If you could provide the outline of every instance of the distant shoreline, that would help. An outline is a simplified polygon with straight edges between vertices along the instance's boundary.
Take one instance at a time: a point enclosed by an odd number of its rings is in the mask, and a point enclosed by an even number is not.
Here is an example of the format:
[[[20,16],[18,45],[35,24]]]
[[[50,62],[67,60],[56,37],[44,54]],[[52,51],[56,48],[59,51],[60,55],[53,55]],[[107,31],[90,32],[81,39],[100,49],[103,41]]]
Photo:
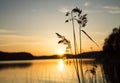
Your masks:
[[[102,56],[102,52],[100,51],[96,51],[92,52],[87,52],[80,54],[79,54],[75,56],[70,54],[66,54],[62,56],[57,55],[45,56],[35,56],[29,53],[25,52],[14,52],[10,53],[6,52],[0,52],[0,61],[6,61],[21,60],[37,60],[52,59],[62,59],[66,58],[70,59],[77,58],[96,58],[94,59],[101,57]]]

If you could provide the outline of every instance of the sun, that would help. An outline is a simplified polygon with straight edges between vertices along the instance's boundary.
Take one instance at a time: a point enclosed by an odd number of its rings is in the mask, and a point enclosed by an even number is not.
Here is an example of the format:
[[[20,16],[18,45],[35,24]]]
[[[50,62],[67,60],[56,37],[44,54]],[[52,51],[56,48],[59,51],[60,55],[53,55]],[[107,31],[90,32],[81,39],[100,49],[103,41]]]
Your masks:
[[[58,51],[58,55],[62,56],[64,53],[64,51],[60,49]]]

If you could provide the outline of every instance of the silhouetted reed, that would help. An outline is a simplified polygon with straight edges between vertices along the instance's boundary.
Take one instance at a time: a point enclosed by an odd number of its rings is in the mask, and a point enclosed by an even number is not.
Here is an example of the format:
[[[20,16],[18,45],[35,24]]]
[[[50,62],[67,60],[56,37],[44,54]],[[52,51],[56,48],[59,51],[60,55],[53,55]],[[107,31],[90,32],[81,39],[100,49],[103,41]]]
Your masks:
[[[88,77],[87,74],[89,74],[89,77],[90,83],[97,83],[96,76],[96,71],[97,65],[93,65],[92,68],[85,71],[85,76]],[[89,80],[84,80],[87,81]]]
[[[69,16],[71,17],[64,22],[70,22],[71,20],[72,24],[73,37],[74,43],[74,53],[72,54],[76,55],[80,53],[82,53],[82,47],[81,36],[81,32],[83,32],[91,41],[95,43],[97,47],[99,47],[97,43],[83,30],[82,31],[82,27],[85,27],[87,22],[88,22],[87,18],[87,14],[82,14],[82,10],[76,7],[77,8],[73,8],[70,12],[66,12],[66,15],[64,15],[68,17]],[[80,62],[79,62],[77,58],[75,60],[75,66],[77,74],[78,80],[79,83],[85,83],[85,81],[83,73],[82,62],[82,57],[80,60]],[[55,34],[60,38],[62,39],[58,42],[58,44],[62,43],[68,46],[67,47],[66,46],[67,52],[69,48],[71,51],[71,46],[70,41],[69,41],[63,36],[57,33]],[[79,46],[80,49],[78,53],[78,49],[77,46],[76,33],[74,23],[74,21],[78,21],[77,22],[79,26],[79,40],[80,48]],[[78,64],[80,63],[80,70],[79,71]],[[81,78],[80,80],[80,75],[78,74],[81,74]]]
[[[65,45],[67,45],[66,50],[66,52],[69,52],[70,51],[72,55],[72,49],[71,44],[69,40],[64,37],[66,36],[63,36],[58,33],[55,34],[59,37],[57,38],[61,38],[61,40],[57,42],[59,43],[57,44],[61,44],[61,43]]]
[[[55,34],[59,37],[57,38],[61,38],[61,40],[57,42],[59,43],[57,44],[61,44],[61,43],[65,45],[67,45],[66,50],[66,51],[70,51],[73,56],[71,44],[69,40],[64,37],[66,36],[63,36],[58,33]],[[74,59],[73,58],[74,65],[78,79],[79,83],[80,83],[80,79],[79,72],[77,58],[75,63]]]

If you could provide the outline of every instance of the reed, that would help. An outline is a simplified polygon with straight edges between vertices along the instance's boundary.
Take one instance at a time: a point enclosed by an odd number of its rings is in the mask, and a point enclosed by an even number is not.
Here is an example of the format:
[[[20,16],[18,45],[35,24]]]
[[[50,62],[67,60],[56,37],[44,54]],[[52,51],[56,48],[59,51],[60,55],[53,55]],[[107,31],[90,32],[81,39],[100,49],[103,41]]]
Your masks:
[[[97,83],[96,76],[96,71],[97,65],[93,65],[92,68],[85,71],[85,76],[88,77],[87,74],[91,74],[90,75],[89,77],[90,77],[89,81],[90,79],[90,83]],[[85,81],[87,81],[86,79]]]
[[[71,14],[71,18],[65,21],[66,22],[72,21],[73,29],[73,34],[74,42],[74,46],[75,56],[77,53],[77,46],[75,45],[77,45],[75,31],[74,24],[74,20],[76,20],[79,25],[79,38],[80,48],[80,52],[78,53],[82,53],[82,48],[81,44],[82,46],[81,41],[81,27],[85,27],[87,22],[87,17],[86,19],[87,14],[81,15],[82,14],[82,10],[80,10],[80,9],[76,7],[77,8],[72,9],[72,11],[71,12],[67,12],[66,15],[66,16],[70,16],[68,15]],[[81,77],[81,82],[79,78],[78,81],[79,79],[79,83],[82,82],[80,83],[85,83],[84,78],[82,66],[82,58],[80,61],[80,69]],[[79,74],[78,63],[79,63],[76,57],[76,63],[77,67],[76,65],[78,73]],[[80,75],[78,75],[78,79],[79,77]],[[77,14],[78,15],[75,14],[76,12]],[[73,15],[74,14],[76,15]]]
[[[66,45],[66,50],[71,52],[71,53],[73,56],[71,44],[69,40],[64,37],[66,36],[63,36],[58,33],[55,34],[59,37],[57,38],[61,38],[61,40],[57,42],[59,43],[57,44],[61,44],[61,43],[65,45]],[[79,71],[78,66],[77,57],[76,60],[73,60],[74,64],[74,65],[78,79],[78,82],[81,83],[80,80]],[[75,51],[75,53],[76,53],[76,52]]]
[[[87,14],[82,14],[82,10],[76,7],[77,8],[74,8],[69,12],[66,13],[67,18],[69,16],[71,17],[64,22],[68,22],[71,21],[72,23],[73,38],[74,42],[74,54],[72,52],[70,41],[68,40],[63,36],[57,33],[55,34],[60,38],[62,39],[58,42],[58,44],[62,43],[66,45],[67,45],[66,50],[70,49],[71,53],[74,55],[77,55],[78,53],[77,42],[76,37],[76,33],[74,23],[74,21],[78,21],[77,22],[79,26],[79,43],[80,47],[79,45],[80,50],[79,48],[79,53],[82,53],[82,44],[81,40],[82,42],[81,36],[81,32],[83,32],[91,41],[95,43],[97,47],[99,47],[97,43],[87,34],[88,33],[83,30],[82,31],[82,27],[85,27],[87,22],[88,22],[87,18]],[[82,59],[81,57],[80,61],[79,63],[78,61],[77,57],[74,62],[76,73],[78,78],[78,82],[81,83],[85,83],[85,81],[83,72],[82,63],[83,65],[82,60]],[[78,67],[80,62],[80,66],[80,71]]]

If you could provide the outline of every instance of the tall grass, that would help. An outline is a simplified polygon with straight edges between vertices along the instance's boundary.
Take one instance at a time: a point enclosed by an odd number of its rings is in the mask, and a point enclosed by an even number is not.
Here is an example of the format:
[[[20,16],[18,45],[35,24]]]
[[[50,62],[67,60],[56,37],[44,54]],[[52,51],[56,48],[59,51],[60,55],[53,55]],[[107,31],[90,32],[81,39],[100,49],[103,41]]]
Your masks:
[[[97,43],[83,30],[82,31],[82,27],[85,27],[87,22],[88,22],[87,18],[87,14],[82,14],[82,10],[76,7],[77,8],[74,8],[69,12],[66,13],[66,16],[70,16],[71,17],[64,22],[68,22],[71,21],[72,23],[73,38],[74,42],[74,53],[72,53],[72,51],[70,52],[75,55],[83,53],[82,52],[82,44],[81,40],[82,42],[81,36],[81,32],[83,32],[90,40],[96,44],[96,46],[98,46],[99,47]],[[81,83],[85,83],[84,74],[83,75],[82,61],[82,57],[80,60],[80,62],[79,62],[77,58],[76,58],[74,62],[76,73],[78,78],[78,82]],[[61,40],[58,42],[59,44],[62,43],[68,46],[65,48],[67,48],[71,50],[71,47],[70,41],[69,41],[63,36],[57,33],[56,34],[57,36],[62,39],[63,40]],[[74,23],[74,21],[78,21],[77,22],[79,26],[78,30],[79,28],[79,46],[80,44],[79,48],[80,48],[78,53],[77,49],[78,50],[77,46],[76,33]],[[80,69],[78,68],[79,64],[80,63]]]
[[[73,33],[74,43],[74,47],[75,55],[78,54],[77,51],[77,45],[76,47],[77,44],[75,32],[74,24],[74,20],[76,20],[79,25],[79,38],[80,48],[80,52],[78,53],[82,53],[82,48],[81,44],[82,46],[81,41],[81,27],[85,27],[87,22],[87,17],[86,19],[87,14],[81,15],[82,14],[82,10],[80,10],[80,9],[76,7],[77,8],[72,9],[72,11],[71,12],[67,12],[66,15],[66,16],[70,16],[68,15],[71,14],[71,19],[65,21],[67,22],[72,21],[73,29]],[[80,67],[81,81],[80,79],[80,75],[76,75],[78,76],[78,79],[79,83],[85,83],[83,72],[82,65],[82,58],[80,61]],[[76,65],[78,74],[79,74],[79,71],[78,64],[79,63],[76,57]],[[78,15],[75,14],[76,12],[77,14]],[[74,14],[76,15],[73,15]]]
[[[67,45],[66,49],[67,51],[70,51],[73,56],[72,47],[71,47],[71,44],[69,40],[65,38],[65,36],[63,36],[58,33],[55,34],[58,36],[58,38],[61,38],[61,40],[60,41],[58,41],[58,44],[60,44],[63,43],[64,45]],[[82,83],[80,82],[80,75],[79,75],[78,62],[76,57],[76,60],[73,60],[74,63],[74,65],[78,79],[78,81],[79,83]],[[77,51],[75,51],[75,55],[76,55]],[[76,49],[76,45],[75,45],[75,49]],[[75,34],[74,34],[74,37],[75,37]],[[74,26],[74,23],[73,26]],[[75,44],[77,44],[75,43]]]

